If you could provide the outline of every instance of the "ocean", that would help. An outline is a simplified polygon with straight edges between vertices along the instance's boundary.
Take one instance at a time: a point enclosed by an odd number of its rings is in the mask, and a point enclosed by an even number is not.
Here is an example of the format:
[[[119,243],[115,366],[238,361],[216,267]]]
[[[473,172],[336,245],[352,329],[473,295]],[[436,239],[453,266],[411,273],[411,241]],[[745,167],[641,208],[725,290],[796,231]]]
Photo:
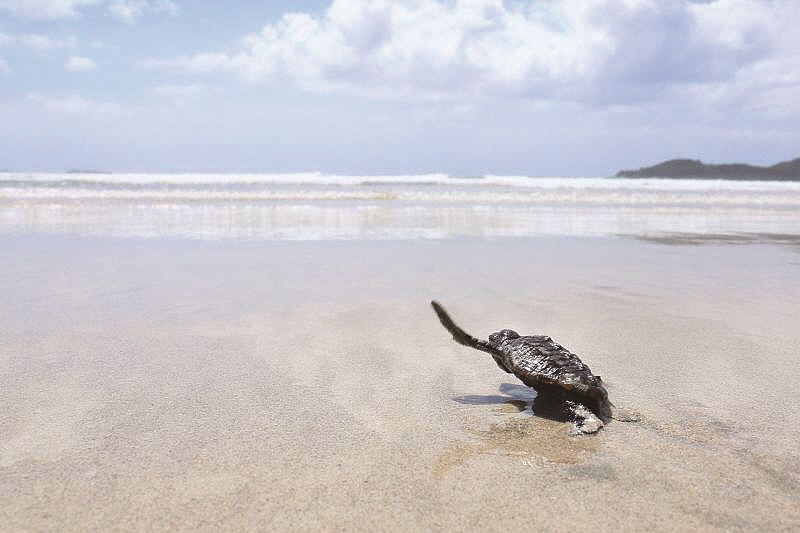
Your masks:
[[[239,238],[305,240],[350,239],[437,239],[453,237],[630,236],[649,238],[690,238],[694,236],[714,236],[721,239],[775,239],[800,233],[800,183],[755,181],[538,177],[486,175],[465,178],[443,174],[380,176],[353,176],[318,173],[271,174],[162,174],[30,173],[15,172],[0,174],[0,233],[28,233],[212,239]]]

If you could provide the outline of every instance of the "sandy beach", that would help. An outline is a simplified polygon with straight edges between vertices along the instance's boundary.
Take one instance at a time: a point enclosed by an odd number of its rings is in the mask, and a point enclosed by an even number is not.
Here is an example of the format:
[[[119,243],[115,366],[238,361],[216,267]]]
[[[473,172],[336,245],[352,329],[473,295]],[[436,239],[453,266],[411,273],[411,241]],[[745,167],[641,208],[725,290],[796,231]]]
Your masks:
[[[0,530],[172,529],[296,529],[677,530],[788,530],[800,527],[800,478],[797,334],[799,246],[791,237],[731,242],[703,236],[654,242],[640,239],[559,237],[478,239],[290,242],[253,240],[142,239],[14,234],[1,237],[0,285],[3,340],[0,351]],[[613,422],[594,437],[568,438],[566,425],[530,413],[534,393],[498,370],[489,357],[454,344],[427,305],[435,296],[464,328],[480,337],[503,327],[550,335],[580,355],[607,383],[615,405],[641,415],[639,422]]]

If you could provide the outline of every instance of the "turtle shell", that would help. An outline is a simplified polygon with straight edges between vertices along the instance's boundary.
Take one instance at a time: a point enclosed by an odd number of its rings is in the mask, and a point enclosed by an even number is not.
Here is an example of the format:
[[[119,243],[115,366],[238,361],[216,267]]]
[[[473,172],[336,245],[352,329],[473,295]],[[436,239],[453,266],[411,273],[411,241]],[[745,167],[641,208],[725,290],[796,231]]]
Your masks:
[[[555,342],[548,336],[543,335],[521,336],[511,330],[503,330],[490,335],[488,343],[501,358],[506,369],[527,385],[538,389],[545,388],[559,388],[581,397],[590,398],[602,404],[608,403],[608,395],[600,377],[593,374],[588,366],[581,361],[579,357]]]

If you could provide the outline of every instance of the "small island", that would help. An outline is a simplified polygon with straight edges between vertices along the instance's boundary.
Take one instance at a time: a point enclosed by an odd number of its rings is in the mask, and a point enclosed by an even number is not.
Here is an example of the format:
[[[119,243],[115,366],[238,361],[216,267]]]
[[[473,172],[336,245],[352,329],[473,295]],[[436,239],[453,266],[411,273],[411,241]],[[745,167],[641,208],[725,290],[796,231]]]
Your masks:
[[[66,171],[67,174],[110,174],[113,172],[107,170],[85,169],[79,169],[73,168]]]
[[[656,165],[635,170],[624,170],[617,173],[615,177],[632,178],[674,178],[707,179],[756,180],[800,181],[800,158],[765,167],[746,164],[706,164],[699,160],[685,159],[677,159],[666,161]]]

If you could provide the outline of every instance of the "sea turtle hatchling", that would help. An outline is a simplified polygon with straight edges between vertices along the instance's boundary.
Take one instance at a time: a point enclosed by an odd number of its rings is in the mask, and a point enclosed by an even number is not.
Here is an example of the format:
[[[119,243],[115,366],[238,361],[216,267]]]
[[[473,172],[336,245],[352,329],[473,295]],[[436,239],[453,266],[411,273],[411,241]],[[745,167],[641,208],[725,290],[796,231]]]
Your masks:
[[[526,385],[535,388],[539,395],[545,395],[562,401],[564,415],[574,423],[573,434],[586,434],[598,432],[611,417],[611,406],[607,391],[600,377],[593,374],[587,365],[582,362],[579,357],[544,335],[522,336],[509,328],[490,334],[488,341],[473,337],[456,325],[442,306],[433,300],[432,305],[440,321],[458,343],[489,353],[501,369],[514,375]]]

